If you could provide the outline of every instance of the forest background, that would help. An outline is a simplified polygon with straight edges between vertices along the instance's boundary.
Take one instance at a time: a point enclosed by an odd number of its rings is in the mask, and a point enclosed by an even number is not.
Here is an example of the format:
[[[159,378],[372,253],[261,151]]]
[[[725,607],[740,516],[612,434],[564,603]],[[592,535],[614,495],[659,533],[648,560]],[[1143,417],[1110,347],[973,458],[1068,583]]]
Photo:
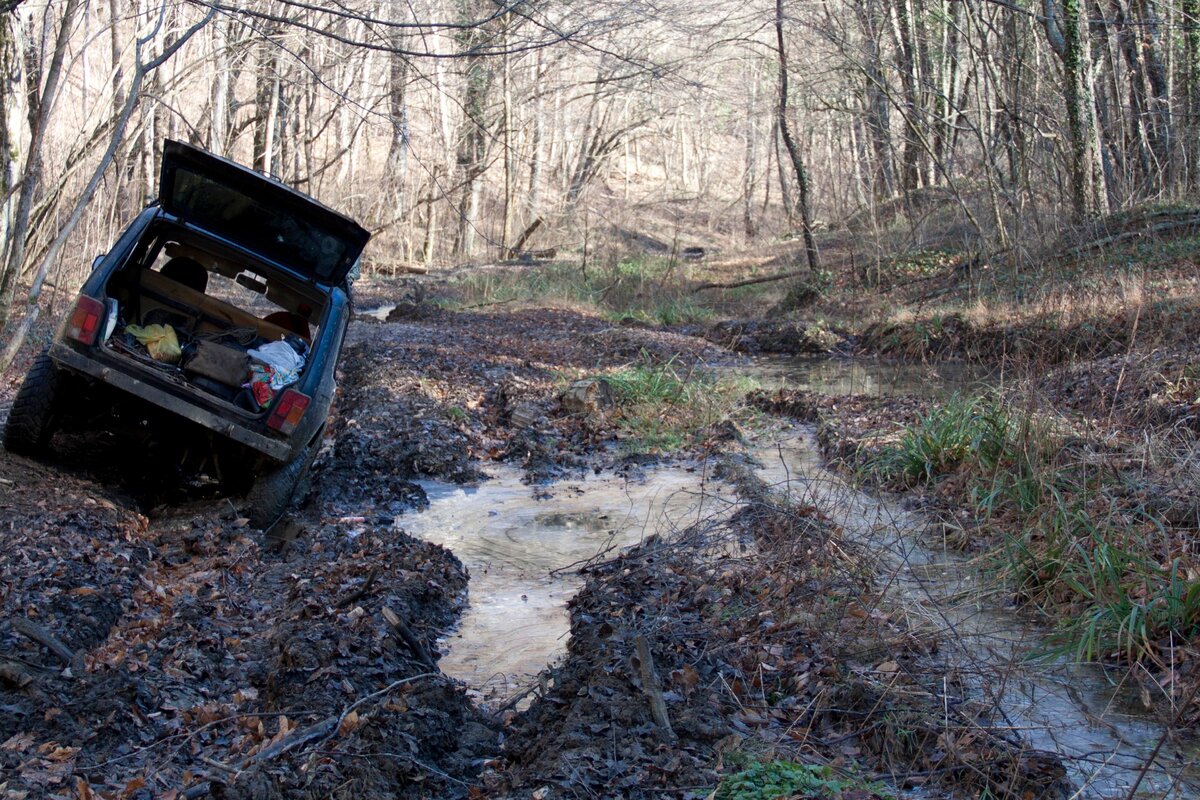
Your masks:
[[[375,235],[367,269],[387,273],[411,267],[508,259],[530,251],[583,254],[648,238],[672,248],[752,249],[756,243],[803,235],[809,269],[820,270],[819,233],[849,226],[857,233],[848,268],[862,270],[896,242],[880,234],[902,227],[910,245],[934,244],[1021,268],[1069,226],[1146,203],[1179,201],[1200,188],[1200,0],[1041,0],[822,0],[818,2],[543,2],[478,0],[182,2],[178,0],[12,0],[0,4],[0,325],[9,362],[47,302],[68,293],[137,209],[155,197],[162,140],[181,139],[253,166],[361,220]]]

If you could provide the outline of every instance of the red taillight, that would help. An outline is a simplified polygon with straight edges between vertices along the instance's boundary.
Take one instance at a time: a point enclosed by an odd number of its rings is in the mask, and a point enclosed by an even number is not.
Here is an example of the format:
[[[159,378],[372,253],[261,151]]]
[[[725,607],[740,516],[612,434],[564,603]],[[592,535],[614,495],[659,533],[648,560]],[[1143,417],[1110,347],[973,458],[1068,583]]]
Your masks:
[[[90,345],[94,343],[105,314],[104,305],[99,301],[86,295],[80,295],[72,311],[66,329],[66,335],[71,338],[86,345]]]
[[[291,389],[287,389],[280,395],[270,416],[267,421],[268,426],[285,434],[290,434],[295,430],[311,401],[309,397]]]

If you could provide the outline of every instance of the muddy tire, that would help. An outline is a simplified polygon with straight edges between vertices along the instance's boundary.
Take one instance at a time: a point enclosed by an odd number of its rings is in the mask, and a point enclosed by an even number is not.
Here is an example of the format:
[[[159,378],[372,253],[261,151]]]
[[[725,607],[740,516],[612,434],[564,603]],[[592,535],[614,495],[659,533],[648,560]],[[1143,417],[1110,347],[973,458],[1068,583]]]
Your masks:
[[[311,465],[316,448],[310,446],[303,451],[293,460],[259,477],[246,495],[246,515],[251,525],[265,532],[269,531],[280,519],[288,509]]]
[[[4,429],[4,446],[9,452],[29,456],[35,456],[45,452],[54,428],[55,402],[62,379],[58,369],[50,357],[44,351],[36,359],[27,373],[14,401]]]

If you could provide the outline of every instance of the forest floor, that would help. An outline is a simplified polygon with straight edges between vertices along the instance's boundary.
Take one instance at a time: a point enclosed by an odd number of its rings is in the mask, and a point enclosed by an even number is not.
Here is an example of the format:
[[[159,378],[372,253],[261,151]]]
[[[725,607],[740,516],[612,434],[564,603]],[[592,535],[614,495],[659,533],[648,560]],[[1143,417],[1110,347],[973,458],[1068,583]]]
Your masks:
[[[359,314],[342,361],[336,415],[305,500],[268,538],[248,528],[235,498],[223,498],[205,476],[181,472],[170,442],[91,433],[60,434],[48,464],[0,453],[0,523],[8,543],[0,557],[0,797],[431,797],[767,797],[778,791],[850,800],[887,795],[885,784],[1006,797],[1056,797],[1065,787],[1061,761],[986,723],[990,711],[941,659],[936,643],[880,604],[874,564],[819,509],[775,496],[745,468],[744,443],[766,416],[812,422],[831,463],[878,491],[896,491],[928,509],[966,552],[1016,541],[1012,595],[1060,620],[1111,607],[1091,630],[1068,630],[1083,656],[1137,667],[1149,703],[1179,727],[1197,722],[1197,530],[1195,434],[1200,428],[1200,380],[1194,262],[1173,263],[1137,284],[1100,274],[1089,293],[1046,290],[1036,303],[980,294],[949,259],[920,288],[905,280],[865,301],[856,274],[816,287],[791,281],[714,291],[715,300],[696,301],[696,284],[746,276],[746,260],[731,258],[692,272],[670,264],[619,263],[589,274],[577,265],[468,271],[459,279],[370,280],[359,289]],[[639,468],[662,459],[714,458],[741,500],[734,513],[655,540],[586,571],[586,586],[573,603],[569,649],[526,711],[482,709],[436,667],[437,640],[461,614],[470,577],[452,552],[407,536],[392,520],[426,502],[419,478],[472,483],[489,460],[515,463],[546,496],[564,475]],[[733,362],[744,352],[983,361],[1015,377],[983,399],[826,398],[709,376],[703,366]],[[791,245],[761,256],[763,272],[792,262]],[[1121,628],[1119,614],[1147,608],[1136,638]],[[11,400],[20,366],[0,386],[0,410]],[[1103,551],[1110,571],[1090,574]]]

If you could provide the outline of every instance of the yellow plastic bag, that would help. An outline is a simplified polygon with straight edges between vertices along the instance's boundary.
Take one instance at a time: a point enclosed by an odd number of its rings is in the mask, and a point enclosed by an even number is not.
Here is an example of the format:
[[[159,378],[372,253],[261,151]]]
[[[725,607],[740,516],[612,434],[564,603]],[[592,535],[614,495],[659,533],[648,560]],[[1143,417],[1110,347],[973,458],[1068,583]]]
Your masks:
[[[170,325],[160,324],[152,324],[145,327],[133,325],[126,326],[125,331],[131,334],[146,347],[152,358],[165,363],[177,363],[181,357],[181,349],[175,331]]]

